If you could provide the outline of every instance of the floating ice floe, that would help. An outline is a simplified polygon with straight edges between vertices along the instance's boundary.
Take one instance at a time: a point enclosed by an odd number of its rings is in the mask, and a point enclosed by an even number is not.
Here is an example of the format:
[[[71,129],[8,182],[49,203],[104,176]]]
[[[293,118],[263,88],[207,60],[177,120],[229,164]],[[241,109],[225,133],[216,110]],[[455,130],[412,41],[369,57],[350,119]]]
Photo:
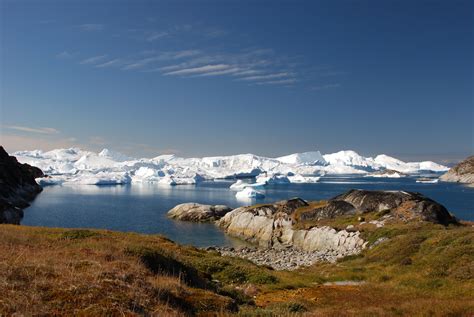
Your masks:
[[[264,189],[264,185],[265,187],[266,183],[259,182],[253,183],[247,183],[241,180],[238,180],[228,188],[235,191],[240,191],[248,187],[256,189]]]
[[[431,184],[438,183],[439,181],[439,179],[437,178],[420,178],[415,181],[418,183],[422,183]]]
[[[406,177],[407,175],[399,173],[379,173],[377,174],[369,174],[364,176],[366,177],[383,178],[399,178]]]
[[[287,176],[287,177],[291,184],[292,183],[318,183],[321,177],[317,176],[306,176],[298,175],[295,175],[291,176]]]
[[[236,193],[236,198],[244,199],[253,198],[264,198],[265,196],[262,192],[258,191],[253,188],[249,187],[247,187],[242,190]]]

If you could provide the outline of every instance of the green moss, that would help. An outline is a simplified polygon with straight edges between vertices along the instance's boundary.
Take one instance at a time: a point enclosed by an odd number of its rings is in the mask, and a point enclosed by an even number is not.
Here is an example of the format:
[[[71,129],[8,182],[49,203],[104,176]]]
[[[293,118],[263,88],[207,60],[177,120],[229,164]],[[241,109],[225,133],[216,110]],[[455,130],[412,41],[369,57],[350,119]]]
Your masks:
[[[100,234],[96,232],[89,230],[77,229],[73,229],[75,230],[69,230],[62,233],[60,237],[62,239],[75,240],[80,239],[84,239],[92,237],[96,237],[100,236]]]

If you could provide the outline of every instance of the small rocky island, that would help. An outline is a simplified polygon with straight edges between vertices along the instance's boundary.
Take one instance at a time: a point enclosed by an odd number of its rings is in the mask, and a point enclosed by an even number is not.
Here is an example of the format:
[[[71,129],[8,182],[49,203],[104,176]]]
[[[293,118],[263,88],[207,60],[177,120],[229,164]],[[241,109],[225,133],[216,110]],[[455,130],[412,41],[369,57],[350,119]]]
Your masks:
[[[440,177],[440,181],[451,182],[456,182],[469,184],[469,186],[474,186],[474,156],[470,156],[453,167],[446,173]]]
[[[19,224],[23,216],[23,208],[29,207],[29,202],[33,200],[42,190],[34,178],[43,177],[43,173],[39,168],[24,164],[19,163],[14,156],[9,156],[2,146],[0,146],[0,223]]]
[[[229,248],[212,248],[224,255],[231,255],[246,258],[256,263],[271,266],[275,269],[294,269],[298,267],[311,265],[318,261],[334,262],[339,258],[359,253],[369,245],[360,232],[369,227],[379,228],[390,222],[399,222],[403,223],[417,221],[446,225],[457,222],[444,206],[418,193],[399,191],[381,191],[352,190],[326,201],[307,202],[299,197],[274,203],[242,207],[231,210],[225,206],[211,206],[192,203],[178,205],[169,212],[170,217],[185,220],[197,221],[208,220],[216,220],[216,224],[228,234],[258,246],[239,249]]]

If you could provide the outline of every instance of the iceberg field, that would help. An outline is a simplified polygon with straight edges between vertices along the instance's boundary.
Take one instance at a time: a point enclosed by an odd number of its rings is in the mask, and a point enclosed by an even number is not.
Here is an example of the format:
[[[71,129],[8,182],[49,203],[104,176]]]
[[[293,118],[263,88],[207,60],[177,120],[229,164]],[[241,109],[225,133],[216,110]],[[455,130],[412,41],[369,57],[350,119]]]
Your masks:
[[[318,151],[292,154],[276,158],[271,158],[249,154],[195,158],[183,158],[172,155],[162,155],[151,158],[133,158],[117,152],[105,149],[98,153],[83,150],[76,148],[60,149],[44,152],[40,150],[28,151],[21,151],[13,153],[21,163],[27,163],[43,170],[49,177],[39,180],[43,185],[72,184],[112,185],[144,182],[171,185],[195,184],[204,180],[227,179],[233,179],[241,177],[256,177],[256,183],[250,184],[238,181],[231,186],[232,190],[241,191],[251,187],[262,188],[265,184],[316,183],[322,175],[349,174],[357,174],[366,175],[377,171],[394,170],[404,174],[415,174],[427,171],[436,173],[446,171],[447,167],[430,161],[418,162],[405,162],[386,155],[379,155],[374,158],[370,157],[364,157],[353,151],[342,151],[335,153],[323,155]]]

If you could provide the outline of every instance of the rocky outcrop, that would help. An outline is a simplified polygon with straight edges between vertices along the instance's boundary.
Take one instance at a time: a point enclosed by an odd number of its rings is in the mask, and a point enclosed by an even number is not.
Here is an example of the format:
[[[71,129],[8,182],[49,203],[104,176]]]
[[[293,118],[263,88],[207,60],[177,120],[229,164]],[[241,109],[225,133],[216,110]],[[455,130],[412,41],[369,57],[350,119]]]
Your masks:
[[[331,219],[335,218],[339,216],[350,215],[356,214],[356,208],[351,204],[347,202],[340,200],[328,200],[330,201],[325,201],[317,205],[307,209],[303,212],[299,213],[294,217],[296,221],[304,221],[313,220]]]
[[[17,161],[15,157],[9,156],[2,146],[0,146],[0,223],[4,223],[19,224],[23,214],[22,209],[28,206],[30,201],[34,199],[39,192],[43,189],[36,183],[35,178],[44,176],[41,170],[27,164],[22,164]]]
[[[447,224],[456,222],[455,218],[450,214],[444,206],[418,193],[402,191],[379,191],[357,190],[354,189],[333,198],[332,201],[343,201],[349,203],[355,207],[357,213],[362,214],[368,212],[372,212],[387,211],[395,217],[405,220],[420,220],[447,225]]]
[[[175,219],[184,221],[203,222],[207,222],[214,221],[219,219],[232,210],[230,207],[223,205],[206,205],[195,203],[185,203],[176,206],[168,212],[168,217]]]
[[[238,208],[228,213],[218,221],[218,225],[230,235],[235,236],[263,247],[278,249],[292,247],[302,251],[311,252],[325,252],[336,257],[342,257],[360,252],[367,244],[353,226],[349,226],[344,230],[339,230],[326,226],[318,226],[318,221],[327,219],[383,211],[380,219],[368,222],[379,227],[384,225],[385,219],[395,219],[407,221],[415,220],[428,221],[445,225],[456,222],[455,218],[441,205],[430,199],[418,193],[399,191],[379,191],[351,190],[328,201],[314,202],[309,204],[304,200],[297,198],[270,204],[265,204]],[[311,224],[303,227],[308,229],[299,229],[294,225],[300,223]]]
[[[338,231],[329,227],[315,227],[308,230],[298,230],[293,228],[295,211],[300,208],[309,208],[308,203],[301,199],[297,198],[286,201],[283,201],[272,204],[238,208],[225,215],[217,224],[229,234],[257,244],[263,247],[281,249],[290,247],[309,252],[317,251],[334,253],[338,257],[344,256],[357,253],[364,247],[364,240],[359,236],[359,232],[349,232],[345,230]]]
[[[446,173],[440,177],[441,181],[449,182],[453,182],[466,183],[474,187],[474,155],[469,157],[453,167]]]

